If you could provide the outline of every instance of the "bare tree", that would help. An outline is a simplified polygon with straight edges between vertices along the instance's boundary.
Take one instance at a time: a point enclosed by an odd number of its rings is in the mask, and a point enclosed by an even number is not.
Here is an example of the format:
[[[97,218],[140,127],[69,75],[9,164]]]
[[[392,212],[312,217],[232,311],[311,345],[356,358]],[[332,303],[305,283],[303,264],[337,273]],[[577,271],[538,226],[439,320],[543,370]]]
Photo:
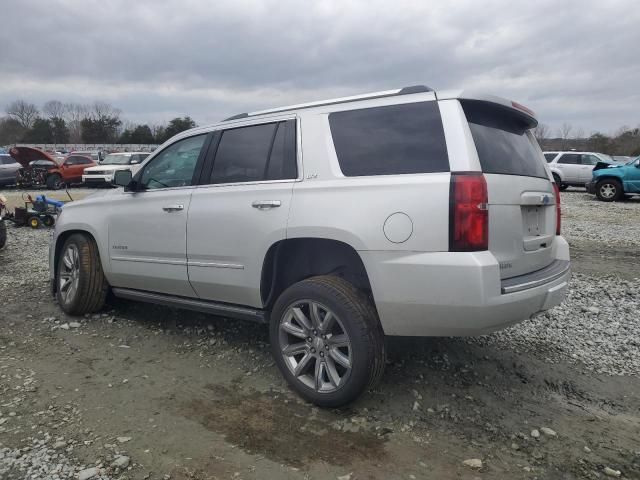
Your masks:
[[[6,108],[6,114],[18,121],[23,127],[28,129],[32,127],[34,122],[38,115],[38,110],[36,106],[23,100],[16,100],[8,105]]]
[[[44,104],[42,110],[45,115],[51,120],[57,118],[63,118],[65,111],[65,107],[63,103],[57,100],[50,100]]]
[[[64,106],[64,117],[69,130],[70,142],[75,143],[80,142],[82,138],[82,134],[81,121],[88,116],[89,108],[85,105],[77,103],[66,103]]]
[[[568,141],[570,137],[573,128],[571,124],[564,122],[566,123],[563,123],[558,132],[559,136],[562,140],[562,150],[566,150],[568,145]]]
[[[535,127],[534,131],[534,135],[539,144],[542,144],[545,139],[549,137],[550,131],[548,125],[541,123],[540,123]]]
[[[583,128],[582,127],[578,127],[580,128],[577,128],[574,135],[573,135],[575,139],[581,139],[585,138],[585,132]]]
[[[108,118],[110,117],[119,119],[121,113],[120,109],[116,108],[109,104],[104,102],[96,101],[92,106],[91,113],[92,117],[97,120]]]

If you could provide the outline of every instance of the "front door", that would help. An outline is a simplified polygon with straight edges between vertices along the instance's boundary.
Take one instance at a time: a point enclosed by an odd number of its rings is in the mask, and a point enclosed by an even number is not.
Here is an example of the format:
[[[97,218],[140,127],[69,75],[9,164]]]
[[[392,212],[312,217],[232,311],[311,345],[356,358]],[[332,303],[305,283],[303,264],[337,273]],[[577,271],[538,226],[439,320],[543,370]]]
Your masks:
[[[187,243],[189,278],[192,286],[200,298],[256,307],[263,307],[260,292],[261,273],[265,257],[270,246],[285,238],[293,186],[298,176],[296,149],[295,119],[224,130],[216,135],[217,148],[213,148],[205,170],[203,184],[194,189],[187,226]]]
[[[580,183],[580,177],[581,179],[580,170],[581,169],[580,160],[581,154],[574,154],[564,153],[557,161],[557,168],[562,172],[562,181],[569,183]]]
[[[586,183],[591,181],[592,177],[593,168],[600,160],[597,156],[590,154],[581,154],[581,168],[580,172],[581,178],[580,177],[581,182]]]
[[[631,164],[624,167],[625,171],[623,176],[625,192],[630,193],[640,193],[640,158]]]
[[[186,222],[192,194],[194,173],[199,162],[204,161],[204,149],[208,135],[202,134],[179,140],[162,150],[143,166],[134,179],[136,183],[135,191],[122,193],[115,196],[110,208],[109,227],[109,252],[112,274],[111,282],[113,286],[191,297],[195,296],[188,280],[186,257]]]

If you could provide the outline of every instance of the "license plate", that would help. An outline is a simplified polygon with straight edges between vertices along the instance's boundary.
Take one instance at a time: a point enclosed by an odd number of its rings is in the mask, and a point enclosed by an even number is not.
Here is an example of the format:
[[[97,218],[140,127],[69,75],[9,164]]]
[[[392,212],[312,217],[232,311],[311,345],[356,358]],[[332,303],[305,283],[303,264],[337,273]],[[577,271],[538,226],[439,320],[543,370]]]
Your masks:
[[[535,206],[525,206],[521,208],[523,208],[524,224],[527,236],[537,236],[542,234],[540,222],[541,222],[541,207]]]

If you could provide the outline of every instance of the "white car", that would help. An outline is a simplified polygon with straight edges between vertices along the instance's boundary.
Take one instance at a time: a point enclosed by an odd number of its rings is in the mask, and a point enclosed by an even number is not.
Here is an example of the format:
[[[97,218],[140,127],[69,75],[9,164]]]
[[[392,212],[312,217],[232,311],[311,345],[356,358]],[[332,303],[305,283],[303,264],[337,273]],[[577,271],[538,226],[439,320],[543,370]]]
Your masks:
[[[608,155],[596,152],[558,151],[552,152],[544,152],[544,156],[547,161],[555,181],[563,191],[570,186],[585,187],[586,183],[591,182],[593,168],[599,162],[614,163],[613,158]]]
[[[436,91],[418,86],[395,90],[242,114],[217,124],[180,133],[155,150],[133,177],[130,171],[116,171],[114,183],[125,187],[67,204],[57,222],[50,249],[50,278],[58,303],[67,314],[82,315],[102,309],[109,290],[116,296],[268,324],[273,357],[285,378],[302,397],[322,406],[339,406],[354,399],[379,379],[385,366],[385,335],[418,336],[460,336],[485,334],[516,323],[563,302],[570,277],[569,246],[560,233],[560,196],[530,129],[538,124],[532,111],[510,100],[464,91]]]
[[[125,153],[114,153],[108,154],[98,166],[92,167],[85,169],[82,178],[83,183],[88,186],[95,186],[112,185],[114,173],[119,170],[131,170],[134,174],[140,165],[150,154],[146,152],[129,152]]]

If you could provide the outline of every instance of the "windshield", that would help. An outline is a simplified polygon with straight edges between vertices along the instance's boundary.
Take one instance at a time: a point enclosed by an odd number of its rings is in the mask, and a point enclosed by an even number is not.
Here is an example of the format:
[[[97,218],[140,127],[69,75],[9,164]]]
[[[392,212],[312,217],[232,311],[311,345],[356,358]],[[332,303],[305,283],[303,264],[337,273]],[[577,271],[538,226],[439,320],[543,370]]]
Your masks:
[[[606,161],[612,162],[616,162],[615,161],[612,156],[605,154],[600,153],[599,156]]]
[[[104,165],[125,165],[129,164],[132,155],[116,155],[112,154],[106,156],[102,163]]]
[[[636,157],[630,160],[629,162],[625,163],[625,165],[631,165],[635,163],[636,161],[640,161],[640,156],[639,156],[637,157]]]

